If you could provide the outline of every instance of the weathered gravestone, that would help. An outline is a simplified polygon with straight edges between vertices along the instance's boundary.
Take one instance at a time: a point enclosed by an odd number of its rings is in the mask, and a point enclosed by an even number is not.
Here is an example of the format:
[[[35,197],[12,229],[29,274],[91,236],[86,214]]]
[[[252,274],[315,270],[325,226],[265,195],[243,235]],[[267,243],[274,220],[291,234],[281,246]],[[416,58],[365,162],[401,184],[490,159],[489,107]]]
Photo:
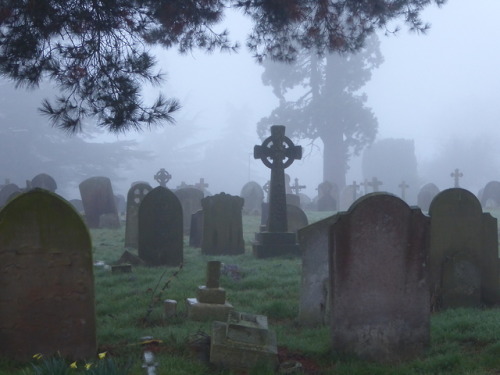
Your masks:
[[[151,266],[179,266],[183,261],[183,232],[182,207],[176,195],[167,188],[159,186],[152,190],[143,198],[139,208],[138,217],[138,254],[141,259]]]
[[[330,321],[333,350],[354,354],[364,359],[381,362],[396,362],[420,355],[429,343],[430,335],[430,296],[427,281],[427,268],[429,244],[429,219],[417,208],[411,208],[398,197],[388,194],[380,194],[374,193],[358,199],[346,213],[340,213],[337,220],[330,228],[329,270],[330,274]]]
[[[201,248],[202,244],[203,236],[203,210],[199,210],[193,214],[192,214],[191,218],[191,222],[189,240],[189,246],[199,248]]]
[[[245,251],[245,246],[243,238],[242,211],[244,201],[242,197],[222,193],[203,198],[201,202],[203,209],[203,236],[201,249],[203,254],[208,255],[232,255],[243,254]]]
[[[311,210],[315,208],[312,203],[312,199],[304,193],[299,193],[300,203],[301,208],[304,209]]]
[[[0,212],[0,282],[2,289],[0,296],[0,353],[2,357],[23,360],[31,359],[34,354],[39,353],[48,356],[58,353],[76,359],[92,358],[97,350],[91,237],[81,217],[68,202],[56,195],[44,190],[35,189],[19,196],[8,203]]]
[[[305,326],[313,326],[327,324],[329,320],[329,288],[328,284],[329,274],[328,262],[329,244],[329,227],[337,220],[338,214],[326,218],[304,227],[298,230],[297,234],[302,256],[302,268],[299,307],[299,323]]]
[[[31,180],[30,186],[31,184],[31,188],[40,188],[48,190],[54,193],[57,189],[57,184],[55,180],[52,176],[49,175],[44,173],[41,173],[37,175]]]
[[[262,188],[258,183],[253,181],[249,181],[242,187],[240,195],[244,200],[243,213],[252,215],[256,214],[260,214],[261,210],[261,205],[264,200],[264,192]]]
[[[83,215],[84,213],[83,203],[82,203],[81,199],[72,199],[68,202],[74,207],[77,212]]]
[[[338,209],[338,188],[336,184],[333,184],[328,181],[324,181],[318,185],[317,208],[318,211],[334,211]]]
[[[115,197],[115,203],[119,215],[122,215],[126,213],[127,206],[126,199],[122,194],[116,194]]]
[[[8,201],[21,193],[21,190],[16,184],[10,183],[4,186],[0,191],[0,207],[4,206]]]
[[[421,187],[421,188],[417,196],[417,206],[423,211],[428,213],[429,209],[431,203],[434,198],[440,191],[438,187],[434,184],[432,183],[428,183]]]
[[[486,185],[482,191],[480,199],[481,204],[483,208],[500,208],[500,181],[489,181]]]
[[[286,194],[286,203],[292,205],[299,207],[300,207],[301,203],[300,202],[300,196],[295,194]]]
[[[193,187],[186,187],[173,191],[181,203],[183,216],[183,222],[184,234],[190,234],[191,215],[202,208],[201,203],[202,198],[203,199],[204,195],[203,191]]]
[[[500,302],[498,287],[498,250],[497,219],[492,217],[489,213],[483,213],[480,202],[471,192],[461,188],[452,188],[443,191],[436,196],[432,202],[429,211],[431,219],[430,278],[430,290],[432,294],[433,309],[440,309],[462,307],[478,307],[483,304],[492,304]]]
[[[110,179],[106,177],[91,177],[80,183],[79,188],[85,213],[85,219],[89,228],[119,228],[120,224],[114,195]]]
[[[254,146],[254,158],[261,159],[265,166],[271,169],[271,179],[269,193],[269,215],[266,227],[266,231],[257,233],[253,245],[253,252],[255,256],[259,258],[277,256],[287,254],[298,254],[299,248],[296,242],[296,233],[288,232],[285,178],[284,170],[291,165],[293,161],[302,157],[302,150],[301,146],[296,146],[289,138],[285,136],[285,126],[277,125],[271,126],[271,136],[265,139],[262,144]]]
[[[153,189],[149,184],[145,183],[135,183],[129,190],[127,194],[126,222],[125,241],[125,247],[138,248],[138,214],[140,205],[145,196]]]

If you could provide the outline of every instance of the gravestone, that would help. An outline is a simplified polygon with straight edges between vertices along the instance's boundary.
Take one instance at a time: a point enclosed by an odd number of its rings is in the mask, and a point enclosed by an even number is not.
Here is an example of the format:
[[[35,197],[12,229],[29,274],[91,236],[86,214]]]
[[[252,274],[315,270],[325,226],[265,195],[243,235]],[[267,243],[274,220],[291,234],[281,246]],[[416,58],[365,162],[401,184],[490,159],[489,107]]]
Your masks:
[[[417,206],[421,208],[422,211],[427,212],[428,212],[432,201],[436,195],[440,192],[439,188],[434,184],[432,183],[428,183],[421,187],[421,188],[417,196]]]
[[[226,294],[225,289],[220,287],[220,277],[221,261],[207,261],[206,284],[198,287],[196,298],[187,298],[186,301],[187,315],[190,320],[201,321],[220,320],[224,321],[228,319],[229,314],[233,309],[232,305],[226,301]]]
[[[110,179],[106,177],[91,177],[80,183],[79,188],[84,209],[86,222],[89,228],[119,228],[120,224],[114,195]]]
[[[47,190],[35,189],[15,197],[0,212],[0,281],[2,288],[0,299],[0,353],[2,357],[18,360],[29,360],[35,353],[40,353],[47,357],[57,354],[75,359],[91,358],[95,356],[97,348],[92,251],[90,235],[81,217],[67,201]]]
[[[397,186],[400,188],[401,192],[401,199],[405,201],[406,201],[406,190],[410,187],[404,180]]]
[[[262,188],[258,183],[253,181],[249,181],[242,187],[240,195],[244,200],[243,213],[253,215],[260,214],[261,210],[261,205],[264,199],[264,192]]]
[[[277,125],[271,126],[271,136],[265,139],[262,144],[254,146],[254,158],[261,159],[265,166],[271,169],[271,176],[269,194],[269,215],[266,227],[266,231],[257,233],[253,245],[253,252],[255,256],[259,258],[277,256],[287,254],[298,254],[299,250],[295,233],[288,231],[287,214],[285,176],[284,170],[291,165],[293,161],[302,157],[302,148],[299,146],[295,146],[289,138],[285,136],[285,126]]]
[[[48,190],[54,193],[57,189],[57,184],[53,177],[47,174],[43,173],[37,175],[32,179],[30,184],[31,188],[40,188]]]
[[[125,239],[125,247],[138,248],[138,214],[140,205],[145,196],[153,189],[149,184],[145,183],[137,183],[132,185],[127,194],[126,222]]]
[[[167,188],[159,186],[152,190],[143,198],[138,210],[138,256],[150,266],[179,266],[183,261],[183,232],[182,207],[176,195]]]
[[[379,192],[380,190],[380,186],[384,183],[380,181],[376,178],[378,177],[372,177],[372,179],[371,181],[365,182],[368,186],[372,188],[372,192]]]
[[[72,199],[68,202],[74,207],[77,212],[83,215],[84,213],[83,203],[82,203],[81,199]]]
[[[440,192],[432,201],[429,211],[431,222],[430,287],[432,295],[433,309],[441,309],[461,307],[478,307],[484,304],[492,304],[500,302],[498,287],[498,247],[497,220],[488,213],[483,213],[479,200],[470,192],[461,188],[452,188]]]
[[[483,208],[500,208],[500,181],[489,181],[485,186],[482,192],[480,199],[481,204]]]
[[[189,246],[197,248],[201,248],[202,244],[203,236],[203,210],[199,210],[193,214],[192,213],[191,220],[190,233],[189,242]]]
[[[206,188],[210,187],[209,186],[209,184],[205,182],[204,178],[200,178],[199,182],[194,184],[194,187],[199,190],[200,190],[205,194],[208,192]]]
[[[4,206],[8,201],[21,193],[21,190],[16,184],[10,183],[5,185],[4,186],[0,191],[0,207]]]
[[[191,219],[191,215],[202,208],[201,201],[204,197],[204,193],[200,190],[196,188],[192,187],[187,187],[178,189],[174,192],[181,204],[182,208],[183,218],[183,222],[184,234],[189,235],[190,231]]]
[[[124,196],[120,194],[116,194],[115,197],[115,204],[117,208],[119,215],[122,215],[126,213],[127,206],[126,202],[126,198]]]
[[[294,194],[299,195],[300,191],[306,188],[306,186],[304,185],[300,185],[297,177],[296,179],[295,177],[294,181],[294,185],[291,186],[291,189]]]
[[[380,362],[397,362],[413,358],[422,354],[430,339],[430,297],[426,274],[429,248],[429,219],[417,208],[411,208],[398,197],[388,194],[373,193],[358,199],[347,212],[341,213],[330,228],[329,285],[331,294],[330,303],[330,322],[333,350],[353,354],[363,359]]]
[[[299,193],[300,202],[300,206],[302,209],[309,210],[313,210],[314,208],[312,201],[312,200],[310,197],[303,193]]]
[[[308,219],[305,213],[300,207],[295,205],[287,204],[287,214],[288,230],[291,232],[297,233],[298,230],[308,225]]]
[[[242,211],[244,201],[242,197],[222,193],[207,197],[201,200],[203,211],[203,225],[202,254],[207,255],[236,255],[245,253],[245,246],[243,238]]]
[[[338,209],[338,189],[337,185],[333,184],[328,181],[324,181],[318,185],[317,211],[334,211]]]
[[[337,220],[338,214],[326,218],[304,227],[298,230],[297,234],[302,256],[302,268],[299,307],[299,324],[306,326],[314,326],[327,324],[329,320],[329,291],[328,281],[329,277],[328,258],[329,249],[328,244],[330,226]]]

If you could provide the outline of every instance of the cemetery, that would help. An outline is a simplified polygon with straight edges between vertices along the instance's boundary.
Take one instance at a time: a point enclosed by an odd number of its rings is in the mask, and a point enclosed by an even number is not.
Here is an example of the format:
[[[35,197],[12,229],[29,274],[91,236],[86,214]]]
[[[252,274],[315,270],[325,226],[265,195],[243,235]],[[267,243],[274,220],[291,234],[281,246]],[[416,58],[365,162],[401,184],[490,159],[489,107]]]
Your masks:
[[[107,225],[100,216],[94,213],[96,204],[111,193],[94,188],[84,207],[94,215],[91,223],[68,201],[48,189],[36,188],[12,196],[0,212],[0,256],[3,260],[1,311],[0,374],[207,374],[495,374],[500,366],[500,279],[498,251],[499,209],[484,209],[479,199],[460,186],[443,190],[433,198],[427,212],[407,204],[397,195],[375,191],[356,198],[356,189],[347,192],[353,203],[343,211],[305,210],[285,202],[283,189],[274,203],[285,218],[268,213],[266,226],[254,210],[243,210],[244,198],[222,193],[200,197],[199,210],[192,214],[203,219],[198,228],[199,243],[195,246],[185,232],[181,196],[161,184],[155,188],[142,181],[130,186],[126,217],[120,225]],[[267,235],[284,238],[288,253],[278,243],[279,253],[263,254],[273,241],[255,251],[256,240]],[[282,220],[291,224],[297,211],[306,218],[287,228]],[[270,222],[277,232],[266,231]],[[286,241],[295,237],[295,247]],[[100,177],[97,186],[104,185]]]

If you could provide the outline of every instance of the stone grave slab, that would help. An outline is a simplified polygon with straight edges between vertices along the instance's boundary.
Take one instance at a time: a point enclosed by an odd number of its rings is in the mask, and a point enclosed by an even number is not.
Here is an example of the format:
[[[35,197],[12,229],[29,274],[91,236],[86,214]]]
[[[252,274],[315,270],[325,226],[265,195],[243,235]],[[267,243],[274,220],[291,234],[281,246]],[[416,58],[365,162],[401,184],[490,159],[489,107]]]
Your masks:
[[[246,369],[250,369],[258,365],[265,364],[273,368],[278,368],[277,343],[275,332],[268,329],[267,318],[266,316],[245,313],[234,311],[229,316],[226,323],[217,321],[213,323],[212,332],[212,338],[210,348],[210,362],[217,365],[227,368],[241,370]]]
[[[244,200],[243,212],[246,214],[253,215],[260,214],[261,210],[261,205],[264,200],[264,192],[261,186],[257,182],[253,181],[249,181],[242,187],[240,195]]]
[[[186,188],[181,188],[174,191],[175,194],[181,203],[183,215],[183,222],[184,234],[189,235],[190,231],[191,219],[191,215],[202,208],[201,201],[204,197],[203,191],[193,187],[184,187]]]
[[[346,213],[340,213],[336,221],[330,228],[329,253],[330,285],[330,321],[332,344],[334,351],[348,353],[370,361],[394,363],[414,358],[422,354],[430,342],[430,297],[427,274],[429,247],[429,219],[417,208],[411,208],[402,200],[394,195],[378,193],[371,193],[357,200]]]
[[[103,227],[108,228],[120,228],[120,223],[117,208],[110,179],[106,177],[98,177],[89,178],[80,183],[79,188],[85,213],[85,219],[89,228],[99,228]]]
[[[131,186],[127,194],[126,207],[126,217],[125,240],[125,247],[138,248],[138,214],[140,205],[145,196],[153,189],[149,184],[140,182]]]
[[[151,266],[179,266],[183,261],[183,233],[182,208],[177,196],[167,188],[159,186],[149,192],[143,199],[139,207],[138,218],[138,256]]]
[[[40,353],[47,357],[59,353],[63,356],[75,359],[93,358],[97,352],[92,248],[90,235],[81,217],[69,203],[57,195],[43,189],[35,189],[18,196],[9,202],[0,212],[0,282],[2,286],[2,292],[0,296],[0,354],[4,357],[22,361],[31,359],[34,354]]]
[[[421,208],[423,212],[428,212],[432,201],[436,195],[440,192],[439,188],[434,184],[433,183],[430,183],[423,185],[418,193],[417,198],[417,206]]]

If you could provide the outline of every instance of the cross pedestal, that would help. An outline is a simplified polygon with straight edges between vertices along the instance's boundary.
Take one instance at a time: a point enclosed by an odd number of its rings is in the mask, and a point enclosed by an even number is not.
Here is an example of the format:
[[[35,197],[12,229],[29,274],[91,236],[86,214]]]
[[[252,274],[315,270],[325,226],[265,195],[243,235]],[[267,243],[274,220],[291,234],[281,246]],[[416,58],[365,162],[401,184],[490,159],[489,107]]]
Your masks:
[[[267,231],[256,233],[255,240],[253,244],[253,253],[257,258],[261,258],[277,256],[288,254],[294,254],[298,255],[300,252],[295,233],[288,231],[286,204],[286,196],[285,175],[284,170],[292,164],[294,160],[301,159],[302,155],[302,150],[301,146],[296,146],[289,138],[285,136],[285,126],[279,125],[273,125],[271,128],[271,136],[264,140],[262,144],[254,146],[254,159],[261,159],[265,166],[271,169],[271,176],[269,192],[269,215],[267,225]]]

